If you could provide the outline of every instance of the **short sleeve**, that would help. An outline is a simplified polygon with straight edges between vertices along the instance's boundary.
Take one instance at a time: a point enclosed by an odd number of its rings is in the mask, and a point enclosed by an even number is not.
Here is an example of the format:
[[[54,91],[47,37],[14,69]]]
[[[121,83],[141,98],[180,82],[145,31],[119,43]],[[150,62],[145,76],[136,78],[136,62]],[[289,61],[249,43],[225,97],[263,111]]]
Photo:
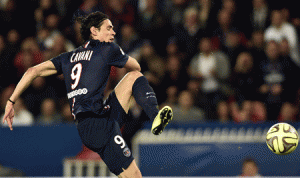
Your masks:
[[[59,55],[59,56],[52,58],[51,61],[54,65],[57,71],[58,76],[60,74],[62,74],[62,55]]]
[[[129,56],[126,54],[124,52],[121,48],[121,47],[114,43],[111,43],[111,47],[109,60],[109,65],[119,67],[121,68],[124,67],[124,66],[128,60]]]

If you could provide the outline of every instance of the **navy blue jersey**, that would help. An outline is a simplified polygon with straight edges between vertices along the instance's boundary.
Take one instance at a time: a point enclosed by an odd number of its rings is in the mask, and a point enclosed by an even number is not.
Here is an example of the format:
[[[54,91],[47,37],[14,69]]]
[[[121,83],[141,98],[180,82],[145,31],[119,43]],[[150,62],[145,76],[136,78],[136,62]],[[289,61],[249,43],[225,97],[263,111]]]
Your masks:
[[[71,52],[64,53],[52,59],[51,59],[58,73],[59,74],[63,74],[64,76],[67,92],[67,96],[72,110],[72,114],[75,115],[81,112],[91,111],[98,114],[102,114],[104,91],[109,78],[111,66],[115,66],[121,68],[126,64],[128,57],[117,44],[111,43],[101,42],[97,40],[91,40],[86,43],[82,46],[78,48]]]

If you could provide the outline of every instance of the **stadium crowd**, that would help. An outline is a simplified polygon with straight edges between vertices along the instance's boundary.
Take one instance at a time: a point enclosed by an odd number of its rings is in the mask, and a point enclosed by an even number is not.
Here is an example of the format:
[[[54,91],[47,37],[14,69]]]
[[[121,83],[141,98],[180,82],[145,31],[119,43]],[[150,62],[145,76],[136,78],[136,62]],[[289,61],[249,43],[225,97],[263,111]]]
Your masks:
[[[137,59],[141,66],[142,72],[147,78],[156,93],[160,106],[169,105],[174,109],[174,124],[210,122],[250,122],[259,123],[269,121],[278,121],[295,122],[299,120],[299,92],[300,86],[296,79],[300,72],[299,38],[300,26],[300,17],[292,0],[279,1],[263,0],[123,0],[83,0],[79,1],[63,0],[2,0],[0,4],[0,90],[1,94],[0,113],[3,114],[5,105],[15,86],[27,69],[62,53],[79,47],[82,43],[79,33],[79,25],[74,18],[96,11],[101,11],[109,15],[117,34],[115,40],[126,53]],[[54,76],[45,78],[37,78],[16,103],[14,126],[20,126],[39,124],[53,124],[73,122],[65,91],[63,76]],[[130,124],[123,130],[130,129],[129,135],[148,119],[140,108],[134,101],[129,113],[134,119],[127,120]],[[125,71],[117,68],[112,68],[111,75],[107,91],[112,90],[117,82],[124,76]]]

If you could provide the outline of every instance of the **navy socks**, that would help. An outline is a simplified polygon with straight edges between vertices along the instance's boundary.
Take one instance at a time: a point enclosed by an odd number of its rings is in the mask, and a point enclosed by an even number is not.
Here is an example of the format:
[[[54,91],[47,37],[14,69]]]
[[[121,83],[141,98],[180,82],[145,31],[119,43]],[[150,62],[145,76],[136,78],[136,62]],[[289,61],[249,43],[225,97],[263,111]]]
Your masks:
[[[153,120],[155,118],[159,111],[158,109],[158,105],[157,101],[156,96],[152,88],[149,84],[149,83],[145,77],[146,76],[142,76],[138,78],[137,78],[134,84],[133,83],[132,91],[135,101],[141,106],[149,118]]]

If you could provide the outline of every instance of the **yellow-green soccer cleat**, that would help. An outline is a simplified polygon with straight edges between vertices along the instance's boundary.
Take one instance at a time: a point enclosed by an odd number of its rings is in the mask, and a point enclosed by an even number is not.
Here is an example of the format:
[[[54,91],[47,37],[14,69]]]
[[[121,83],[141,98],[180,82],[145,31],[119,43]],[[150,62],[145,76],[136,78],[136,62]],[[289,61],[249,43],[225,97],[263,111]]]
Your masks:
[[[151,130],[154,135],[158,135],[162,133],[167,124],[172,120],[173,116],[173,112],[170,106],[164,106],[159,112],[155,118],[153,122]]]

